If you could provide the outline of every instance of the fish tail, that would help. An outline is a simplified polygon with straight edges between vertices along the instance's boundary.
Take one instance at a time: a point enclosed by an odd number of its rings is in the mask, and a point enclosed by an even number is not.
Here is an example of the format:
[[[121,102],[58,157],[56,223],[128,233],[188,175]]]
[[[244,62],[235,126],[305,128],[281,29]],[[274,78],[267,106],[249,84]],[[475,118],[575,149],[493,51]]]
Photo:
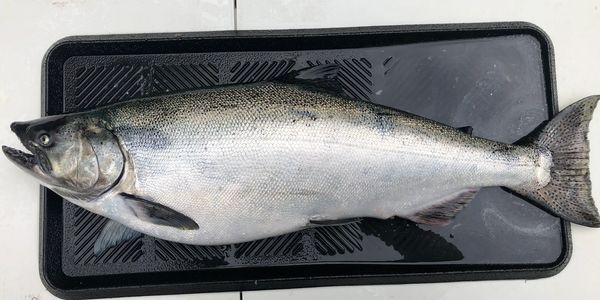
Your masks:
[[[556,215],[571,222],[590,227],[600,227],[600,216],[592,198],[589,165],[589,153],[588,126],[600,97],[600,95],[587,97],[567,107],[545,125],[535,131],[526,138],[527,144],[546,149],[551,153],[552,161],[550,169],[550,179],[548,184],[541,188],[518,190],[515,191],[527,197]]]

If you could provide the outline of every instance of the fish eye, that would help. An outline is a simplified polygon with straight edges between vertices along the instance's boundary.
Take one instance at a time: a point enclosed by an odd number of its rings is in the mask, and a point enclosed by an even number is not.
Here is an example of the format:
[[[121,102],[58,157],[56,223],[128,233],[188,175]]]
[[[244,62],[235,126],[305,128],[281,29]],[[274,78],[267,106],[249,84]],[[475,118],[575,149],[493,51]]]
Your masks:
[[[47,134],[41,134],[38,139],[39,139],[39,143],[43,146],[49,146],[51,143],[51,139],[49,135]]]

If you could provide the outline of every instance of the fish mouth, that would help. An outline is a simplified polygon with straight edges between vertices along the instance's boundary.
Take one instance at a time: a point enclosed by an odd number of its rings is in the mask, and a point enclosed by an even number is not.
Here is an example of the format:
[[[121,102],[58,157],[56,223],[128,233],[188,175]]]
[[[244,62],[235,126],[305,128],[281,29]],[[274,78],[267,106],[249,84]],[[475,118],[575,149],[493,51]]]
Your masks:
[[[27,150],[32,153],[28,153],[8,146],[3,145],[2,149],[6,157],[18,166],[28,171],[41,175],[40,173],[49,174],[51,170],[51,165],[44,151],[35,143],[27,138],[29,129],[32,123],[33,122],[13,122],[10,126],[11,131],[13,131]]]
[[[17,165],[27,170],[33,171],[34,168],[39,165],[38,160],[35,155],[7,146],[3,145],[2,150],[7,158]]]
[[[7,158],[24,171],[34,177],[45,185],[51,185],[56,184],[56,180],[50,174],[51,168],[48,160],[45,154],[41,153],[41,150],[36,150],[35,146],[31,149],[34,154],[29,153],[7,146],[3,145],[2,150]]]

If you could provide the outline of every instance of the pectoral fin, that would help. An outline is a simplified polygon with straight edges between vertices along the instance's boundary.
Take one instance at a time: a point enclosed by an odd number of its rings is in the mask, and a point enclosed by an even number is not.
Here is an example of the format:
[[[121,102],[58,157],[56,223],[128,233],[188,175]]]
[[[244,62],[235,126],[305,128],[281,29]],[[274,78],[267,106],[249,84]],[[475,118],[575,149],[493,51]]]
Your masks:
[[[104,253],[108,249],[121,243],[140,237],[143,234],[127,227],[113,220],[109,220],[102,230],[94,245],[94,254],[98,256]]]
[[[199,228],[198,224],[191,218],[164,205],[157,203],[132,195],[124,193],[119,194],[127,206],[132,209],[133,212],[136,217],[143,221],[159,225],[174,227],[179,229],[188,230],[194,230]]]

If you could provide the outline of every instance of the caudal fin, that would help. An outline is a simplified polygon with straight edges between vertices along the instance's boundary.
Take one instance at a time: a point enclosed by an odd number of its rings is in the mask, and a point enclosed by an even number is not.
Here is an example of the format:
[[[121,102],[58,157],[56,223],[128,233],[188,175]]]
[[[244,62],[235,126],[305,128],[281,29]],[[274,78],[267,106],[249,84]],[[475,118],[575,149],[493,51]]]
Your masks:
[[[598,103],[600,96],[589,96],[567,107],[563,110],[544,127],[529,136],[529,142],[549,150],[552,156],[551,179],[547,185],[537,190],[521,190],[517,192],[530,198],[556,215],[571,222],[590,227],[600,227],[600,216],[592,198],[589,166],[589,155],[588,126],[595,108]]]

